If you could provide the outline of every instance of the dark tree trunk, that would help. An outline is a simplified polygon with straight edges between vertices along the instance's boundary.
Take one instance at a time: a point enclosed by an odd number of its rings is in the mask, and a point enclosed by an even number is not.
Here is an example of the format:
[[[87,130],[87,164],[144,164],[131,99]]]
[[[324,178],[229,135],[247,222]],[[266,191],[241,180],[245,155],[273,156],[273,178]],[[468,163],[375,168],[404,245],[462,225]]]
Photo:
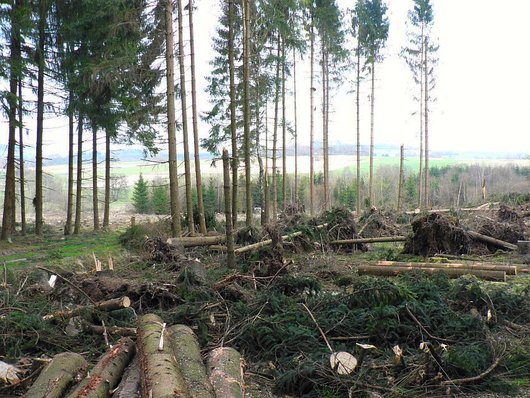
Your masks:
[[[237,139],[236,116],[236,96],[235,77],[234,54],[234,45],[235,35],[234,31],[235,17],[235,0],[229,0],[229,38],[228,51],[229,63],[230,85],[230,118],[231,134],[232,156],[232,219],[233,227],[237,229],[238,195],[238,150]]]
[[[280,63],[281,47],[280,36],[278,33],[277,44],[277,54],[276,69],[275,92],[274,117],[274,121],[272,151],[272,221],[276,220],[278,209],[278,194],[277,171],[277,139],[279,115],[278,116],[279,108],[280,82]]]
[[[111,138],[109,133],[107,130],[105,137],[105,179],[104,202],[104,207],[103,228],[109,228],[110,210],[110,192],[111,170]]]
[[[98,179],[98,172],[97,168],[98,164],[97,153],[97,128],[93,126],[92,128],[93,132],[92,151],[92,188],[93,210],[93,226],[94,230],[100,230],[99,218]]]
[[[177,0],[178,22],[178,30],[179,34],[178,45],[178,54],[180,73],[180,94],[181,100],[182,122],[183,143],[185,175],[185,188],[187,215],[188,230],[191,236],[195,235],[194,226],[192,190],[190,161],[187,110],[186,86],[185,65],[184,43],[183,30],[183,13],[182,0]]]
[[[356,204],[357,214],[359,215],[361,211],[361,189],[360,166],[360,82],[361,60],[360,56],[361,50],[358,43],[356,52],[357,58],[357,66],[356,89],[356,165],[357,163],[356,172]]]
[[[244,105],[243,103],[244,130],[245,174],[246,208],[246,226],[249,227],[252,225],[252,218],[253,214],[252,207],[251,182],[251,168],[250,145],[250,113],[249,104],[250,100],[249,95],[250,67],[250,4],[249,0],[243,0],[244,4],[243,11],[244,9],[244,48],[243,46],[244,52],[243,60],[244,64],[243,77]]]
[[[77,145],[77,165],[76,188],[76,202],[75,217],[74,234],[79,234],[81,229],[82,192],[83,168],[83,116],[82,112],[79,112],[78,128]]]
[[[73,174],[74,172],[74,153],[73,149],[74,131],[74,114],[72,104],[73,97],[73,93],[71,90],[69,93],[69,108],[68,113],[69,123],[68,156],[68,175],[67,202],[67,214],[64,232],[65,235],[70,235],[72,232],[72,226],[73,206],[74,194],[73,190],[74,178]]]
[[[18,84],[18,98],[19,130],[19,166],[20,200],[21,226],[21,233],[24,237],[26,234],[26,224],[25,201],[25,186],[24,153],[23,121],[23,108],[22,85],[22,79],[19,79]]]
[[[310,174],[309,178],[310,180],[310,215],[313,216],[314,214],[314,146],[314,77],[314,23],[313,14],[311,14],[310,39]]]
[[[294,154],[295,160],[294,169],[294,200],[298,202],[298,134],[297,111],[297,90],[296,67],[296,49],[293,49],[293,76],[294,86],[293,90],[294,96]]]
[[[286,169],[287,166],[286,159],[287,142],[286,137],[286,112],[285,89],[285,65],[286,61],[285,56],[285,42],[283,39],[281,44],[282,52],[282,195],[283,205],[282,207],[284,210],[287,202],[286,181],[287,174]]]
[[[226,231],[227,257],[227,268],[235,268],[234,240],[233,233],[232,221],[231,212],[232,207],[230,201],[231,201],[230,188],[230,163],[228,155],[228,152],[225,148],[222,155],[223,159],[223,170],[224,192],[225,209]]]

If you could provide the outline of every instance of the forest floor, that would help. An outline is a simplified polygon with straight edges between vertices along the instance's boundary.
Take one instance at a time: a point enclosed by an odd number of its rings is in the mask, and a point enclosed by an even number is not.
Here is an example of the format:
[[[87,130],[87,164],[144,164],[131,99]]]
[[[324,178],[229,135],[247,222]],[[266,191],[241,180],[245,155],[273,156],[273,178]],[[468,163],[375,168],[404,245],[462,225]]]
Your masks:
[[[305,232],[294,240],[274,240],[272,245],[238,256],[235,270],[225,267],[225,254],[205,247],[185,249],[164,244],[170,230],[164,220],[64,238],[57,230],[43,239],[16,236],[13,243],[0,246],[0,361],[18,364],[21,382],[15,385],[0,385],[0,394],[22,395],[38,376],[47,358],[64,351],[79,352],[92,364],[108,349],[105,338],[85,325],[106,325],[111,345],[121,337],[111,333],[112,327],[133,328],[140,315],[154,312],[169,324],[188,324],[196,334],[204,354],[218,346],[236,347],[244,359],[246,397],[445,397],[454,396],[487,397],[530,397],[530,278],[527,255],[472,246],[461,256],[403,253],[409,243],[381,243],[352,247],[331,245],[331,240],[355,236],[363,228],[363,236],[414,235],[412,219],[385,214],[371,214],[355,221],[342,210],[334,209],[315,220],[297,211],[283,216],[274,228],[237,234],[239,248],[278,233]],[[445,273],[403,272],[394,277],[360,275],[360,267],[382,261],[441,264],[448,263],[518,265],[520,273],[501,282],[486,281],[469,274],[452,280]],[[131,298],[131,308],[111,312],[89,311],[72,318],[45,320],[41,317],[68,308],[123,296]],[[330,351],[353,353],[359,362],[352,374],[340,375],[330,367]],[[493,221],[497,214],[490,212],[479,216],[459,215],[468,228],[478,229],[486,219]],[[61,275],[52,288],[48,282],[52,274]],[[528,225],[517,220],[528,239]],[[103,271],[95,271],[95,260],[101,260]],[[108,270],[109,258],[114,269]],[[362,348],[365,343],[375,348]]]

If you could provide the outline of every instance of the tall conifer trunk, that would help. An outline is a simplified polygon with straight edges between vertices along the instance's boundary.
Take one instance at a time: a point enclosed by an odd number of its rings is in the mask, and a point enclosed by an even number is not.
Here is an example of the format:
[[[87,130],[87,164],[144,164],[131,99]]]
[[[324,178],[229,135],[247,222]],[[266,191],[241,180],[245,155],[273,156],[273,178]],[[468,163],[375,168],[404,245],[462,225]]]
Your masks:
[[[360,82],[361,60],[360,54],[361,54],[360,44],[358,42],[356,51],[357,59],[357,66],[356,89],[356,161],[357,165],[356,170],[356,203],[357,203],[356,207],[358,216],[361,212],[361,195],[360,160]]]
[[[94,230],[99,230],[100,226],[99,221],[99,209],[98,186],[98,172],[97,168],[98,164],[97,153],[97,128],[92,125],[92,130],[93,134],[92,139],[92,191],[93,213],[93,226]]]
[[[22,79],[18,79],[18,103],[19,125],[19,172],[20,194],[20,202],[21,224],[21,233],[24,237],[26,234],[26,223],[25,200],[25,173],[24,152],[23,121],[23,107],[22,84]]]
[[[276,78],[275,83],[275,98],[274,119],[272,151],[272,217],[273,221],[276,219],[278,210],[277,205],[278,205],[277,162],[277,139],[279,115],[279,105],[280,83],[280,63],[281,49],[280,36],[278,33],[277,44]]]
[[[64,235],[70,235],[72,232],[72,224],[74,192],[73,193],[74,175],[73,177],[74,169],[74,152],[73,148],[74,134],[74,122],[73,97],[73,93],[71,89],[69,92],[68,127],[68,170],[67,193],[67,210],[66,221],[64,231]]]
[[[294,170],[295,175],[294,176],[294,199],[297,203],[299,197],[298,196],[298,134],[297,111],[297,90],[296,67],[296,49],[293,49],[293,79],[294,83],[293,87],[294,101],[294,155],[295,159]]]
[[[251,168],[250,145],[250,111],[249,104],[250,100],[249,95],[250,69],[250,4],[249,0],[243,0],[244,20],[243,26],[244,26],[243,64],[243,88],[244,100],[243,107],[244,129],[244,141],[245,163],[246,218],[246,226],[249,227],[252,225],[252,206],[251,183]]]
[[[232,157],[231,161],[232,173],[232,199],[231,203],[232,207],[232,224],[234,229],[237,229],[238,199],[238,152],[237,137],[236,114],[236,98],[235,75],[234,54],[235,28],[234,30],[235,20],[235,0],[229,0],[229,35],[228,48],[230,89],[230,117],[231,139],[231,152]]]
[[[173,19],[173,5],[172,0],[167,0],[165,14],[166,42],[166,52],[165,56],[166,60],[167,116],[168,122],[168,146],[170,193],[172,228],[172,236],[181,236],[180,208],[177,165],[176,136],[174,76],[174,58]]]
[[[201,168],[200,159],[200,146],[198,128],[197,103],[196,86],[195,63],[194,27],[193,22],[193,0],[190,0],[189,7],[189,23],[190,45],[191,75],[192,99],[192,117],[193,125],[194,147],[194,154],[195,170],[196,184],[199,218],[199,227],[200,233],[205,234],[207,231],[205,219],[205,213],[203,197]]]
[[[105,139],[105,177],[104,200],[104,208],[103,227],[108,229],[110,218],[110,192],[111,170],[111,140],[110,133],[106,130]]]
[[[425,167],[424,176],[425,180],[424,185],[424,206],[427,210],[430,206],[430,184],[429,179],[430,175],[429,168],[429,144],[428,113],[429,90],[428,77],[429,76],[428,69],[428,37],[425,38],[424,53],[424,60],[425,64],[424,69],[424,120],[425,126],[424,130],[425,138]]]
[[[374,56],[372,56],[371,69],[371,94],[370,111],[371,115],[370,124],[370,144],[369,177],[369,201],[371,207],[374,199],[373,194],[373,176],[374,172],[373,168],[374,156],[374,121],[375,83],[375,65]]]
[[[286,184],[287,174],[286,170],[287,166],[286,159],[287,144],[286,135],[286,112],[285,89],[285,65],[286,61],[285,54],[285,40],[282,40],[282,80],[282,191],[283,209],[285,210],[287,199]]]
[[[79,113],[78,127],[77,146],[77,165],[76,188],[76,202],[75,217],[74,234],[79,234],[81,228],[82,192],[82,183],[83,175],[82,176],[83,165],[83,115],[81,111]]]
[[[187,215],[187,219],[188,231],[192,237],[195,233],[194,226],[192,190],[190,161],[187,110],[186,86],[185,63],[184,45],[183,28],[183,13],[182,0],[177,0],[178,20],[178,30],[179,34],[178,43],[178,56],[180,72],[180,89],[182,120],[183,146],[184,156],[185,178],[185,188]]]
[[[314,86],[313,88],[314,82],[314,25],[313,10],[311,10],[310,43],[310,177],[309,175],[310,183],[310,215],[314,215],[314,146]]]

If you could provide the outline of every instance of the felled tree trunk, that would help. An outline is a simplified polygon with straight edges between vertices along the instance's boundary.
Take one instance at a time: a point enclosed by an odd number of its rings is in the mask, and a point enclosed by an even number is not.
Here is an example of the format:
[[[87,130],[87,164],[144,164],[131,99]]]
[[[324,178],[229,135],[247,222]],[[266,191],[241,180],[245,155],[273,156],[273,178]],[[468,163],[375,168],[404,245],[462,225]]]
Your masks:
[[[66,397],[71,398],[108,398],[119,383],[125,369],[130,362],[135,352],[135,344],[130,338],[123,338],[102,357],[90,373],[90,377],[84,379],[74,391]]]
[[[391,236],[387,237],[362,238],[355,239],[339,240],[331,241],[330,244],[335,245],[357,244],[368,243],[391,242],[402,242],[406,241],[406,237],[402,236]]]
[[[204,246],[215,245],[220,243],[224,243],[226,241],[226,237],[223,235],[219,235],[217,236],[206,236],[186,237],[172,238],[168,239],[167,243],[178,246],[185,247],[183,248],[189,247]]]
[[[230,398],[244,398],[244,385],[240,354],[235,349],[227,347],[221,347],[215,349],[210,352],[207,363],[207,367],[210,380],[214,388],[217,397]]]
[[[73,384],[85,376],[88,364],[82,356],[76,353],[67,352],[55,355],[50,363],[44,369],[24,397],[31,398],[58,398],[63,397],[69,386]]]
[[[141,317],[138,324],[138,340],[137,342],[140,362],[141,382],[141,398],[190,398],[183,376],[179,370],[171,347],[165,338],[163,344],[161,344],[161,337],[163,326],[161,318],[153,314],[148,314]]]
[[[140,370],[138,356],[136,356],[132,362],[127,368],[124,373],[121,381],[115,392],[113,393],[112,398],[140,398]]]
[[[71,310],[58,311],[54,313],[43,316],[43,320],[50,320],[58,318],[70,318],[75,316],[86,310],[90,310],[111,311],[130,307],[131,302],[127,295],[119,298],[107,300],[100,302],[95,305],[82,306]]]
[[[419,268],[428,268],[451,269],[477,270],[492,271],[504,271],[508,275],[517,275],[517,266],[509,265],[486,264],[478,263],[469,264],[459,263],[422,263],[404,262],[384,261],[380,261],[375,264],[378,266],[410,267]]]
[[[508,250],[517,250],[517,245],[516,245],[496,239],[473,231],[467,231],[468,235],[473,239],[476,240],[493,245],[500,248]]]
[[[498,281],[506,282],[506,272],[502,271],[491,271],[476,269],[461,269],[449,268],[441,269],[441,268],[405,266],[399,267],[391,266],[362,265],[358,267],[359,275],[391,276],[396,276],[400,274],[420,270],[429,273],[433,273],[444,272],[449,278],[457,278],[463,275],[471,274],[485,280]]]
[[[216,396],[212,385],[206,373],[206,369],[202,360],[200,352],[200,348],[196,337],[193,331],[188,327],[184,325],[176,325],[171,327],[168,331],[170,338],[170,343],[176,358],[180,370],[188,388],[194,398],[215,398]]]

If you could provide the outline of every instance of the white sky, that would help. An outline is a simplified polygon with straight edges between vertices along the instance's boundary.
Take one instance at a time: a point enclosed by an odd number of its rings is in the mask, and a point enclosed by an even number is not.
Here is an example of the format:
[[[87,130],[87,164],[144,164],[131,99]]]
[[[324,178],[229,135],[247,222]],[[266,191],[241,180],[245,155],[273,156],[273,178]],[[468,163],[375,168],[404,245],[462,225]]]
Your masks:
[[[430,134],[431,150],[480,151],[504,152],[509,151],[530,153],[530,55],[528,51],[530,0],[433,0],[435,16],[435,33],[439,42],[439,63],[436,69],[437,86],[433,94],[438,100],[432,105]],[[414,87],[408,68],[398,54],[406,41],[406,16],[412,0],[387,0],[390,14],[390,31],[384,61],[377,69],[375,135],[377,144],[405,144],[407,148],[418,147],[418,118],[410,114],[417,108],[412,100]],[[197,10],[195,14],[197,74],[200,114],[209,108],[205,77],[210,73],[211,39],[215,32],[219,10],[219,0],[196,0]],[[334,91],[331,106],[333,113],[330,117],[330,142],[354,143],[355,127],[355,96],[351,91],[350,77],[346,77],[342,85]],[[298,113],[300,142],[307,144],[309,139],[309,66],[298,60]],[[67,123],[63,117],[45,120],[45,155],[57,154],[66,155]],[[362,89],[361,140],[364,145],[369,142],[369,82]],[[7,118],[0,115],[0,143],[5,144],[7,140]],[[316,97],[315,136],[320,139],[320,98]],[[34,142],[35,122],[27,120],[29,132],[27,142]],[[352,8],[356,2],[352,0],[338,0],[342,8]],[[200,136],[208,135],[208,126],[200,122]],[[290,104],[286,116],[292,121],[293,110]],[[287,81],[287,87],[292,89],[293,81]],[[292,105],[292,96],[286,100]]]

